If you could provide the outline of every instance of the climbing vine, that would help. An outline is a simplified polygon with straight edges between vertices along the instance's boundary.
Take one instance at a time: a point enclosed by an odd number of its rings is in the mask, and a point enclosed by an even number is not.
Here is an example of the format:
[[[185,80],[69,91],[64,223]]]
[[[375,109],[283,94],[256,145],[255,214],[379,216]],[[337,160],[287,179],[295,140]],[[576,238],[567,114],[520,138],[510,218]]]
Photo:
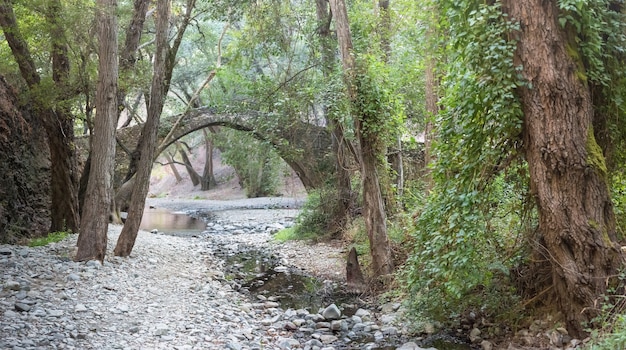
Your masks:
[[[441,106],[443,110],[435,118],[436,132],[434,150],[435,162],[432,169],[434,184],[432,194],[418,219],[414,235],[416,240],[415,253],[409,261],[408,281],[414,295],[419,295],[422,300],[429,300],[428,295],[453,303],[460,300],[467,291],[479,285],[488,285],[494,266],[501,266],[503,252],[495,251],[501,233],[491,228],[495,207],[502,206],[506,198],[497,188],[495,179],[504,180],[500,175],[517,153],[522,125],[522,109],[514,91],[524,83],[512,59],[517,44],[511,34],[518,26],[505,16],[499,3],[487,4],[482,1],[435,1],[440,17],[438,27],[447,60],[441,68],[444,72],[441,83],[442,93]]]

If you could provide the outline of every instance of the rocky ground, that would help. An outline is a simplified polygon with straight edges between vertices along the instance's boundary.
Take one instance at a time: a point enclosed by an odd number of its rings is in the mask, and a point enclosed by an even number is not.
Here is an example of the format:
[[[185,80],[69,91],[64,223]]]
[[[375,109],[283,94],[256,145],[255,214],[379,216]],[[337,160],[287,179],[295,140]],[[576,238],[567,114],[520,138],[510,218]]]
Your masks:
[[[76,263],[72,261],[76,235],[45,247],[0,246],[0,349],[328,349],[382,349],[387,348],[420,349],[401,334],[406,331],[396,317],[399,305],[385,305],[383,314],[379,308],[370,309],[356,305],[349,316],[344,313],[346,305],[329,303],[320,308],[283,308],[279,297],[266,294],[245,293],[236,283],[225,276],[225,262],[215,252],[236,246],[249,246],[274,251],[284,273],[302,264],[306,267],[317,266],[309,272],[332,278],[325,283],[341,283],[341,276],[334,272],[342,265],[342,248],[329,245],[310,246],[304,243],[291,243],[277,247],[270,234],[277,229],[291,224],[297,209],[284,208],[286,199],[278,199],[282,209],[253,209],[249,206],[221,208],[214,202],[215,219],[208,225],[207,231],[194,237],[180,237],[140,231],[131,258],[112,257],[112,249],[122,227],[111,225],[109,235],[109,253],[103,264],[99,262]],[[195,209],[202,207],[207,202],[195,201]],[[150,205],[164,205],[164,201],[154,200]],[[264,206],[275,207],[280,206],[266,201]],[[188,204],[170,204],[171,208]]]

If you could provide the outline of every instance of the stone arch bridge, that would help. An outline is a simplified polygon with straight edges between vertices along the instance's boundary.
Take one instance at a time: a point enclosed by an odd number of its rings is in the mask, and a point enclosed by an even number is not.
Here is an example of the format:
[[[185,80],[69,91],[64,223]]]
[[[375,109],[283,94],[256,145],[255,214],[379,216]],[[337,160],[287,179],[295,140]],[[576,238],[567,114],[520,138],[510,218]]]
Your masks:
[[[268,118],[275,118],[258,113],[216,113],[212,108],[198,108],[189,111],[181,120],[179,124],[166,143],[157,150],[158,155],[169,146],[184,136],[195,131],[212,126],[221,126],[251,133],[255,137],[260,140],[268,141],[287,164],[295,171],[307,190],[319,188],[330,173],[334,172],[331,154],[331,135],[325,127],[320,126],[296,120],[292,120],[287,123],[277,124],[272,127],[267,127]],[[136,143],[140,136],[143,123],[117,130],[118,148],[116,154],[116,178],[123,178],[128,170],[130,158],[128,152],[135,149]],[[159,134],[159,145],[163,141],[181,115],[161,118]]]

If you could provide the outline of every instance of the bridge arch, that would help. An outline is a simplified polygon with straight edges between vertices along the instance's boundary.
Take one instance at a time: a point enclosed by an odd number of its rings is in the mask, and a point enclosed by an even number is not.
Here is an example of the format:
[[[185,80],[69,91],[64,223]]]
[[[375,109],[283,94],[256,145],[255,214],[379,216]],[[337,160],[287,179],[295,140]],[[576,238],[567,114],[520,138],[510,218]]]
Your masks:
[[[163,143],[156,153],[160,154],[173,143],[192,132],[212,126],[220,126],[251,133],[257,139],[269,142],[274,148],[282,159],[295,171],[307,191],[321,187],[325,179],[332,170],[330,133],[323,127],[300,121],[291,121],[288,128],[262,129],[258,127],[262,123],[262,119],[268,117],[257,113],[216,113],[212,108],[197,108],[190,111],[183,116],[179,115],[163,118],[160,123],[159,138],[159,143]],[[116,173],[125,175],[129,167],[130,157],[127,151],[135,148],[136,141],[140,135],[143,124],[140,124],[117,130],[118,143],[126,150],[118,150],[116,158]],[[178,124],[175,130],[164,143],[163,141],[173,126],[178,120]]]

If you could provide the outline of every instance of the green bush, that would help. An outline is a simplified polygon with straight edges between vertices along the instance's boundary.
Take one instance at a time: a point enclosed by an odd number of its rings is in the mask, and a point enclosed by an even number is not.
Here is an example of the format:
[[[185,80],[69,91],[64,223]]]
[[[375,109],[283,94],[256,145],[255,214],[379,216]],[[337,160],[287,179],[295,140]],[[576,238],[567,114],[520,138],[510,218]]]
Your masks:
[[[307,199],[301,210],[296,220],[296,225],[294,229],[294,236],[301,238],[321,238],[335,232],[329,232],[338,209],[338,202],[336,190],[330,186],[328,186],[321,189],[312,191],[308,194]]]

